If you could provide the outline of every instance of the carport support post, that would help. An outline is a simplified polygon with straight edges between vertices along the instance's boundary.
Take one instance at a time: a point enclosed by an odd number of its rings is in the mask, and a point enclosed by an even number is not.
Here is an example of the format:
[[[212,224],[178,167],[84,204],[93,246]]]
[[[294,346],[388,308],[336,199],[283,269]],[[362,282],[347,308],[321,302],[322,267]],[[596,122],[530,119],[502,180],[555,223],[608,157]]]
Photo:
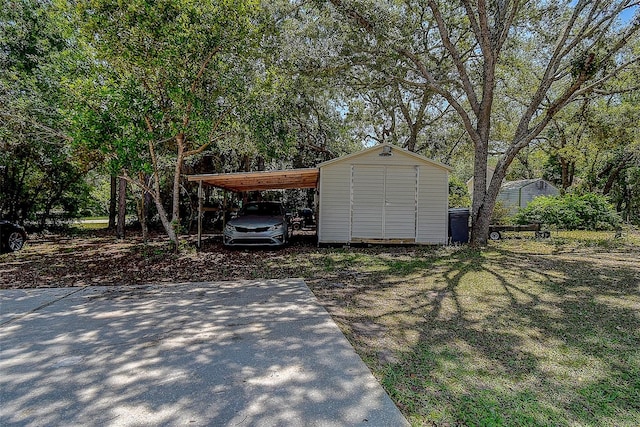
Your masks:
[[[224,230],[226,226],[227,203],[227,193],[226,189],[224,190],[223,191],[223,222],[222,226],[223,230],[223,240],[224,238]]]
[[[198,231],[197,248],[199,249],[201,248],[202,234],[203,200],[203,193],[202,180],[200,180],[198,190]]]

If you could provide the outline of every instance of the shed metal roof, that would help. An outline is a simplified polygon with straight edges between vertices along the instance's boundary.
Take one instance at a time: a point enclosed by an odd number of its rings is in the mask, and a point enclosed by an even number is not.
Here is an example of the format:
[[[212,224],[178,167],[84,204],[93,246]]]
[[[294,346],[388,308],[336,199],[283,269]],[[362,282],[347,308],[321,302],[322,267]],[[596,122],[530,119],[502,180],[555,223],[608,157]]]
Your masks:
[[[503,183],[500,190],[513,190],[523,188],[534,183],[541,181],[547,182],[547,185],[556,188],[552,184],[548,182],[541,178],[537,178],[533,179],[527,179],[512,181],[508,181]]]
[[[188,181],[197,182],[236,192],[268,190],[285,189],[317,188],[319,173],[319,169],[315,168],[309,168],[305,169],[299,169],[268,171],[246,172],[215,174],[210,174],[194,175],[188,176]]]

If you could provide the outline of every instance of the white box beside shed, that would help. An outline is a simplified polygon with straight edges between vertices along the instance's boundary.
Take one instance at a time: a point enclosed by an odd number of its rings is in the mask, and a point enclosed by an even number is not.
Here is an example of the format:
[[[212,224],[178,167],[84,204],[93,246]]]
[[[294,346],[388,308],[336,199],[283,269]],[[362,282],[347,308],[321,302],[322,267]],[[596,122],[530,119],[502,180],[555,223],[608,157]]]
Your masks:
[[[344,156],[319,165],[319,185],[318,244],[342,243],[391,243],[446,244],[448,240],[448,177],[451,167],[389,144],[381,144],[351,155]]]

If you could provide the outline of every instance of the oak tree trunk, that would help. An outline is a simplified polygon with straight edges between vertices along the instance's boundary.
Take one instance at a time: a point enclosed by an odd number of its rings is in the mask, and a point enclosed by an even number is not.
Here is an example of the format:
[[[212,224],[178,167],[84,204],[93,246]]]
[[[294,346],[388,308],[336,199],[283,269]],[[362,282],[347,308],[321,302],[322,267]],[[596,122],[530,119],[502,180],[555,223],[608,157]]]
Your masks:
[[[108,227],[109,230],[114,230],[116,227],[116,220],[117,198],[117,190],[118,182],[117,175],[112,174],[110,177],[110,194],[109,209],[108,216],[109,214]]]
[[[171,242],[175,245],[175,249],[178,250],[179,244],[178,237],[172,223],[169,219],[167,214],[162,204],[158,198],[154,197],[154,201],[162,224]]]
[[[118,239],[124,239],[125,237],[126,206],[126,192],[127,182],[124,177],[119,177],[118,202],[118,214],[117,227],[116,234]]]
[[[172,218],[171,222],[175,225],[173,226],[178,228],[180,219],[179,217],[180,183],[182,166],[185,148],[185,135],[182,133],[176,135],[177,151],[177,156],[174,174],[172,202]]]

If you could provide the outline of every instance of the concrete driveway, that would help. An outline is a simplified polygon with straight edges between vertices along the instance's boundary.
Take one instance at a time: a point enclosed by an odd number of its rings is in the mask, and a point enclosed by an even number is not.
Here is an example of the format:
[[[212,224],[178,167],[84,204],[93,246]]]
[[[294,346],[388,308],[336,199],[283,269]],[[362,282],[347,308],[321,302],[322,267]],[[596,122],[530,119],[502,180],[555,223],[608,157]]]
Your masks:
[[[301,279],[276,281],[207,283],[130,287],[97,287],[0,291],[0,425],[56,426],[83,425],[304,426],[400,426],[408,424],[329,316]]]

